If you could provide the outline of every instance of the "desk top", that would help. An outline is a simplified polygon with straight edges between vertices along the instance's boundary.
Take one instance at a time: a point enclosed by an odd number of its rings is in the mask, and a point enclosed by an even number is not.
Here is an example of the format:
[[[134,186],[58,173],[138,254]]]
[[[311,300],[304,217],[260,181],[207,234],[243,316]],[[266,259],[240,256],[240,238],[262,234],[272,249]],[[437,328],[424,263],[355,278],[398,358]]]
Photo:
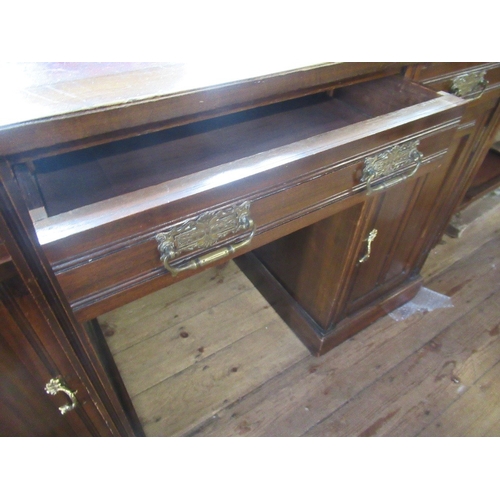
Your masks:
[[[0,87],[0,155],[14,155],[24,151],[50,147],[54,145],[156,124],[157,128],[163,128],[168,121],[188,116],[201,117],[246,108],[302,94],[363,75],[387,71],[397,72],[402,63],[323,63],[300,61],[296,65],[273,63],[218,64],[142,63],[4,63],[0,65],[2,76]]]
[[[206,64],[182,64],[149,62],[89,63],[53,62],[51,63],[5,63],[0,65],[2,73],[8,77],[2,79],[0,100],[2,112],[0,116],[0,127],[53,117],[69,113],[85,112],[97,108],[108,107],[192,91],[254,78],[269,76],[278,73],[297,71],[300,66],[262,64],[217,66]]]

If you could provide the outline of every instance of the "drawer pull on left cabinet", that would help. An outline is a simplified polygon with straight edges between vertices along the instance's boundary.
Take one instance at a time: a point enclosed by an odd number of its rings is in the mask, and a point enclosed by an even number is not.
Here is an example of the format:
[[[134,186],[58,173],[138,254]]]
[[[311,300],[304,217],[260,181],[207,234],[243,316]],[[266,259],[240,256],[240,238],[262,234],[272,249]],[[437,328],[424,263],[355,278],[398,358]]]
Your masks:
[[[66,414],[66,413],[75,409],[78,403],[75,395],[77,391],[72,391],[65,386],[61,378],[58,377],[50,380],[46,385],[45,388],[46,393],[50,395],[55,395],[59,392],[63,392],[71,399],[71,404],[66,404],[58,408],[62,415]]]
[[[358,263],[362,263],[366,261],[370,258],[371,252],[371,246],[378,233],[377,229],[373,229],[369,234],[367,239],[365,240],[367,243],[367,250],[365,255],[359,259]]]
[[[179,226],[156,235],[161,260],[165,268],[174,276],[183,271],[197,269],[230,255],[250,243],[255,231],[254,223],[250,216],[250,202],[246,202],[222,210],[206,212],[195,219],[189,220]],[[214,245],[223,238],[240,231],[250,231],[249,235],[243,240],[237,243],[233,243],[204,255],[196,257],[184,264],[177,266],[171,266],[170,261],[180,256],[182,252],[208,248]]]
[[[420,141],[416,140],[400,144],[398,144],[374,156],[365,159],[361,182],[366,182],[368,193],[384,189],[403,181],[414,175],[420,167],[422,161],[423,155],[417,148]],[[408,173],[379,183],[373,188],[372,184],[380,179],[411,166],[415,164],[413,169]]]

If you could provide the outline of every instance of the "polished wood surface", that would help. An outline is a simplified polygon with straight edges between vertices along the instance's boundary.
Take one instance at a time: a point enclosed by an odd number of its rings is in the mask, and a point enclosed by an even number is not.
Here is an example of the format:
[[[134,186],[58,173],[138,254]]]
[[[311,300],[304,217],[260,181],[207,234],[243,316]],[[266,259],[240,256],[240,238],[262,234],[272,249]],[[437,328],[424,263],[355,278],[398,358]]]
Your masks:
[[[86,111],[96,108],[119,106],[131,102],[152,99],[162,95],[175,95],[215,86],[225,85],[244,80],[297,70],[300,65],[286,66],[276,62],[272,64],[256,61],[246,61],[244,65],[235,64],[214,66],[210,63],[205,66],[191,64],[156,62],[116,62],[90,63],[80,62],[18,63],[2,63],[2,73],[9,77],[8,91],[3,94],[5,112],[2,116],[1,126],[10,126],[15,124]],[[141,81],[141,87],[130,85],[134,80]]]

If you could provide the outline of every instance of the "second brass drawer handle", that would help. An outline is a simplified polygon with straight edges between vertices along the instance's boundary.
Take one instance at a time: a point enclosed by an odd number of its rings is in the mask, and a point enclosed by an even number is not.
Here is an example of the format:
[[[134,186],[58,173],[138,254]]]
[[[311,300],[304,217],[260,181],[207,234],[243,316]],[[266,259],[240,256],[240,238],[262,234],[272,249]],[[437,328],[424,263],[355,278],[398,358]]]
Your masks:
[[[457,96],[465,99],[478,98],[482,96],[489,82],[485,79],[486,71],[480,71],[463,74],[458,76],[453,79],[450,89],[451,93]]]
[[[396,145],[374,156],[366,158],[364,163],[363,174],[360,181],[366,183],[368,193],[384,189],[403,181],[414,175],[420,167],[422,161],[423,155],[417,148],[420,141],[416,140]],[[416,165],[410,172],[387,181],[380,182],[373,188],[372,184],[382,178],[404,169],[414,164]]]
[[[183,271],[197,269],[233,254],[238,250],[250,243],[254,235],[255,230],[254,223],[250,216],[250,202],[245,202],[237,206],[233,206],[222,210],[205,212],[195,219],[191,219],[174,228],[156,235],[161,260],[165,268],[174,276]],[[243,240],[237,243],[232,243],[222,248],[217,249],[206,254],[192,259],[186,263],[178,266],[172,266],[170,262],[184,252],[210,248],[223,238],[241,231],[250,231],[249,235]]]

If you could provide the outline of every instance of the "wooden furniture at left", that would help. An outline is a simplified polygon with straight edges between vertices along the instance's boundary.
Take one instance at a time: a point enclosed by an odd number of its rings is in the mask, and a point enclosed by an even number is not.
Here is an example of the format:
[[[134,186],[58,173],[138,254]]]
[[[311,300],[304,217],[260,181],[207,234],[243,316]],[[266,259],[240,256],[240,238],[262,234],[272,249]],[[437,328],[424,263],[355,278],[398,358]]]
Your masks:
[[[0,307],[2,322],[0,341],[0,368],[1,372],[0,399],[0,436],[115,436],[140,434],[140,428],[133,429],[129,421],[134,420],[125,414],[126,405],[119,401],[114,390],[110,390],[112,377],[104,371],[101,363],[91,363],[97,356],[95,347],[81,325],[74,320],[70,310],[66,308],[56,281],[50,279],[43,256],[38,253],[37,246],[33,241],[34,234],[29,221],[20,219],[6,189],[9,184],[8,173],[2,168],[4,182],[0,187],[2,210],[0,217]]]

